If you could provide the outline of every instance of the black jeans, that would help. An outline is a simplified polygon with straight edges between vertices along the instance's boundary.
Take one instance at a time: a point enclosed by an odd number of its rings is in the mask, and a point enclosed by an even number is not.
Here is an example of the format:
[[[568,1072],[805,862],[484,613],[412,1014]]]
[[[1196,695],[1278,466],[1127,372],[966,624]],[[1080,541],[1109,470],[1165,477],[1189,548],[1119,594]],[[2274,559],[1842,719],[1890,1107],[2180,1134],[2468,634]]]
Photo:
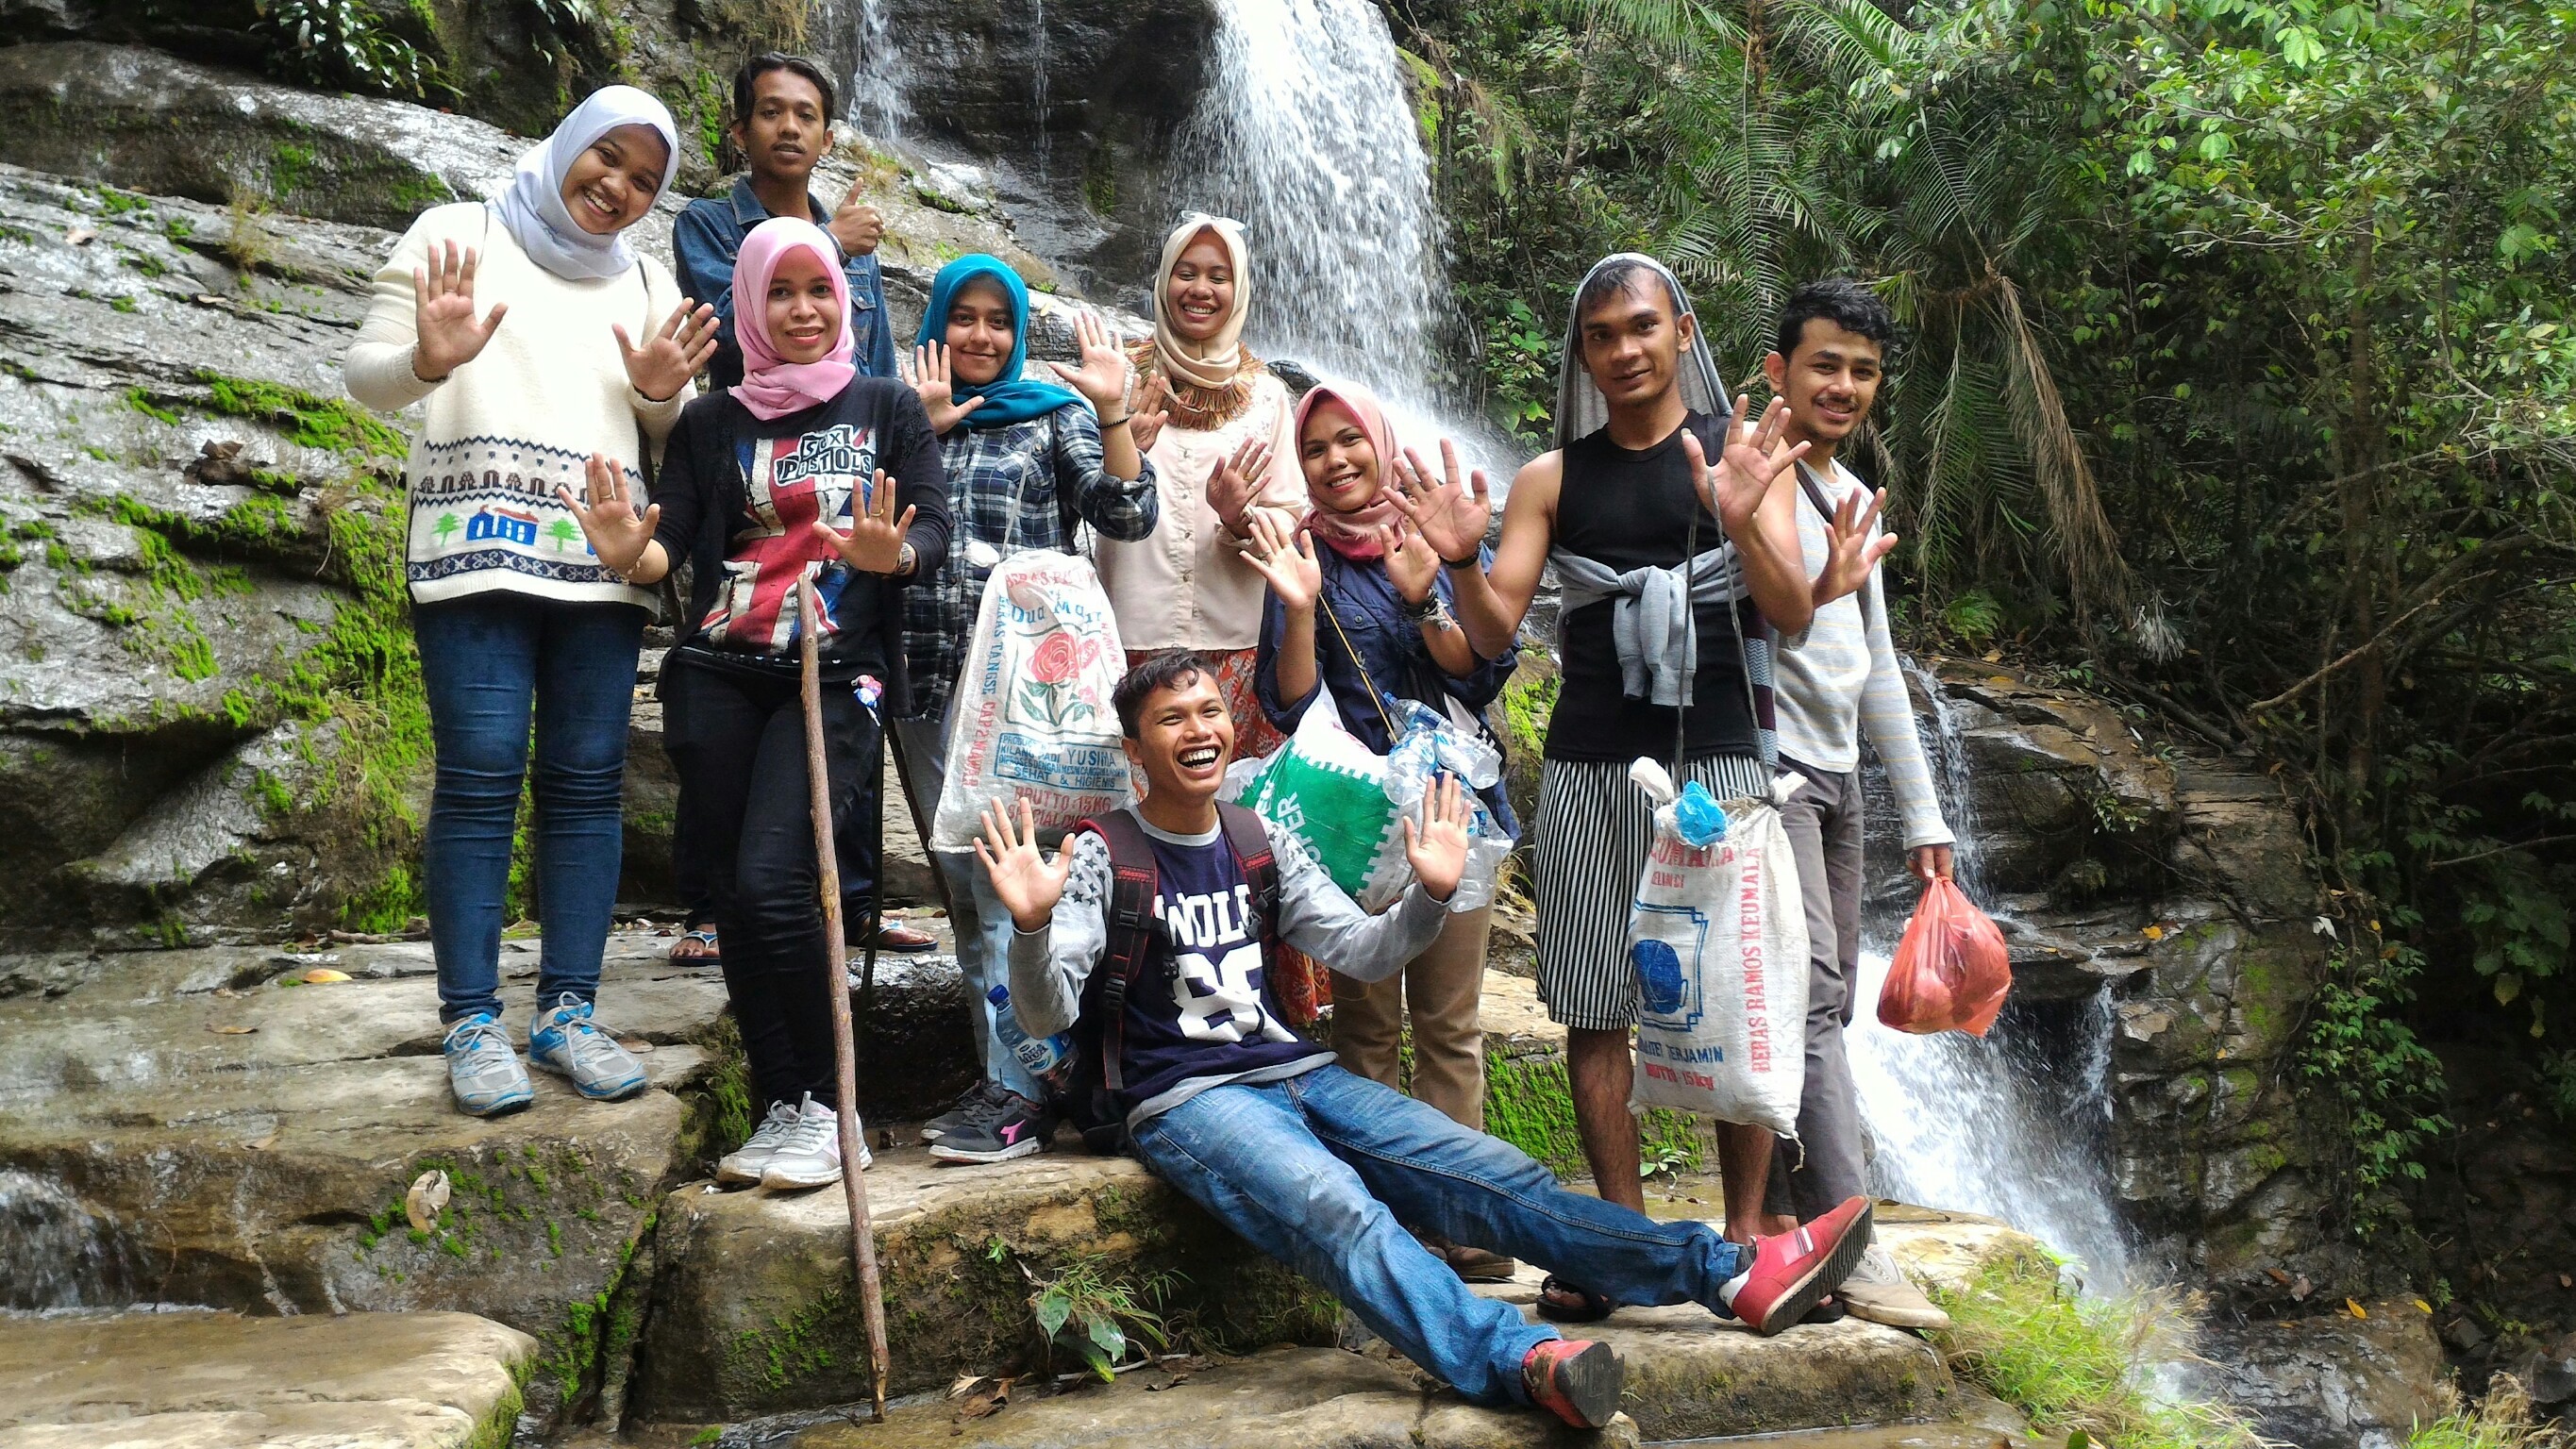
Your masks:
[[[807,1093],[825,1105],[837,1105],[829,992],[846,988],[829,970],[828,940],[819,900],[802,709],[795,677],[761,678],[696,662],[675,651],[665,666],[664,714],[667,747],[692,806],[685,819],[719,926],[723,973],[759,1104],[796,1103]],[[866,872],[877,848],[875,820],[863,817],[864,785],[880,777],[882,738],[878,724],[847,685],[824,685],[822,723],[836,849],[847,849],[856,835],[865,852],[844,868]]]

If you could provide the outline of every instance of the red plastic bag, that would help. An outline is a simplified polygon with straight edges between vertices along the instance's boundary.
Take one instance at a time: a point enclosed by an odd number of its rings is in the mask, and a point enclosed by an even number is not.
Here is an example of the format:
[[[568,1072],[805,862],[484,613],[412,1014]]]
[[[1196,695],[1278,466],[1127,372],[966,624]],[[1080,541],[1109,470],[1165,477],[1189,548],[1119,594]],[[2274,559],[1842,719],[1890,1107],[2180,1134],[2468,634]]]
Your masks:
[[[2008,952],[1999,928],[1947,878],[1935,878],[1925,890],[1903,934],[1880,993],[1877,1016],[1885,1027],[1916,1034],[1932,1034],[1953,1029],[1983,1037],[2000,1011],[2011,985]]]

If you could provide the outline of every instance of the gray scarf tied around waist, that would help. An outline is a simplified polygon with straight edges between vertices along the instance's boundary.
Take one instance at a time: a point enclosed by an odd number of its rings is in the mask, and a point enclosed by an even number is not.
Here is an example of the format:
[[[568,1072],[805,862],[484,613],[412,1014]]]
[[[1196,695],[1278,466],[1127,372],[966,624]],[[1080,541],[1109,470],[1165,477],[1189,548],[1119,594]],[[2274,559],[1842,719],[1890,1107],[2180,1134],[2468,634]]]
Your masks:
[[[1747,593],[1733,543],[1725,542],[1682,565],[1637,568],[1622,572],[1560,547],[1548,555],[1560,585],[1556,651],[1564,654],[1566,621],[1574,611],[1604,599],[1613,599],[1612,634],[1625,697],[1668,707],[1683,705],[1697,662],[1693,607],[1702,602],[1734,602]]]

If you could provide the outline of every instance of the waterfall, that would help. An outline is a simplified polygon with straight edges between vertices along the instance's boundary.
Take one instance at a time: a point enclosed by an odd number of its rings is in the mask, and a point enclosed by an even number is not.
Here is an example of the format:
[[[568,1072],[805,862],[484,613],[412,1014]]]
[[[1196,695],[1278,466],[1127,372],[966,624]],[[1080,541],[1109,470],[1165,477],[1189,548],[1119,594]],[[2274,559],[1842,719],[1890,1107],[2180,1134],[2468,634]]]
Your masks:
[[[901,140],[910,115],[903,93],[906,72],[902,55],[896,45],[888,15],[891,0],[861,0],[859,11],[859,63],[852,78],[847,117],[861,132],[887,142]]]
[[[44,1310],[123,1305],[134,1296],[127,1250],[113,1222],[59,1182],[16,1170],[0,1170],[0,1309]]]
[[[1179,206],[1232,216],[1246,224],[1255,281],[1249,341],[1255,351],[1365,382],[1389,400],[1403,435],[1427,445],[1439,430],[1423,416],[1437,410],[1440,340],[1451,320],[1427,155],[1407,100],[1403,68],[1384,17],[1370,0],[1225,0],[1216,37],[1212,79],[1182,133]]]
[[[1865,926],[1858,1009],[1847,1041],[1865,1121],[1876,1144],[1872,1189],[1910,1202],[1995,1216],[2037,1237],[2057,1253],[2081,1263],[2083,1279],[2095,1291],[2116,1291],[2128,1282],[2132,1256],[2107,1165],[2091,1142],[2109,1128],[2109,1055],[2115,1016],[2107,989],[2094,996],[2077,1027],[2078,1049],[2070,1055],[2015,1036],[2008,1021],[1983,1040],[1952,1032],[1926,1037],[1891,1031],[1875,1021],[1874,1006],[1902,920]],[[1955,873],[1961,885],[1990,910],[1993,899],[1977,889],[1973,846],[1976,836],[1969,768],[1947,700],[1935,681],[1924,678],[1934,714],[1923,743],[1940,780],[1947,819],[1957,838]]]

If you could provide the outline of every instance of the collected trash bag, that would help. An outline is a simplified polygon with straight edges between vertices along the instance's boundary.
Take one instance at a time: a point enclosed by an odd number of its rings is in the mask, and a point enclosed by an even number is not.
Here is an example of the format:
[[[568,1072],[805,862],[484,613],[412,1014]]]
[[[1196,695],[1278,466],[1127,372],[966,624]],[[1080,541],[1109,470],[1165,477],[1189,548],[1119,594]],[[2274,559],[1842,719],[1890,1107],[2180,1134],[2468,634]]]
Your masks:
[[[1803,1081],[1809,942],[1795,858],[1776,805],[1803,782],[1783,776],[1770,799],[1727,802],[1722,835],[1704,817],[1703,790],[1684,813],[1665,768],[1651,759],[1639,759],[1629,777],[1656,801],[1654,840],[1631,906],[1628,947],[1642,997],[1631,1111],[1665,1106],[1764,1129],[1794,1140]]]
[[[929,845],[934,851],[967,851],[981,830],[981,811],[990,802],[1011,810],[1016,800],[1027,799],[1041,834],[1058,835],[1083,819],[1120,809],[1132,800],[1129,769],[1110,696],[1124,668],[1124,655],[1110,606],[1089,560],[1049,550],[1029,550],[998,563],[987,581],[959,680],[940,796]]]
[[[1879,995],[1878,1016],[1883,1026],[1920,1035],[1956,1029],[1980,1037],[1991,1027],[2012,985],[2007,949],[1999,928],[1947,878],[1936,878],[1928,885],[1904,931]]]
[[[1237,799],[1275,827],[1294,833],[1334,883],[1357,900],[1376,882],[1406,870],[1395,808],[1387,793],[1387,762],[1346,730],[1327,690],[1305,712],[1287,743],[1271,755]]]
[[[1470,732],[1415,700],[1397,700],[1399,737],[1386,759],[1386,792],[1397,818],[1420,819],[1423,799],[1442,773],[1458,776],[1470,810],[1468,861],[1448,908],[1453,914],[1472,911],[1492,904],[1502,864],[1515,840],[1475,792],[1491,789],[1501,778],[1502,756],[1482,735]],[[1362,907],[1373,912],[1392,902],[1412,880],[1412,871],[1402,858],[1399,833],[1395,864],[1402,867],[1386,879],[1372,880],[1368,893],[1356,898]]]

